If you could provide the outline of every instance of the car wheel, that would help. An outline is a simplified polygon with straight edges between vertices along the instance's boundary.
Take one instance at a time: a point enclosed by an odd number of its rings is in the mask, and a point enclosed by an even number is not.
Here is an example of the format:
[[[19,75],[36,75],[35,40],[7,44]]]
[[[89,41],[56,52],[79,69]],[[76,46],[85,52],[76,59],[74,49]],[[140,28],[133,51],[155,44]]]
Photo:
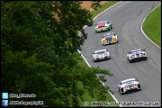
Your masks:
[[[132,60],[128,61],[131,63],[132,63]]]
[[[109,44],[111,43],[107,41],[108,46]]]
[[[100,31],[96,30],[94,31],[97,33]]]
[[[111,28],[112,29],[113,29],[112,25]]]
[[[121,96],[122,95],[124,94],[120,92]]]
[[[107,59],[111,59],[111,57],[110,57]]]
[[[129,57],[127,57],[128,62],[129,61]]]
[[[119,89],[119,93],[122,94],[123,94],[122,91],[122,89]]]

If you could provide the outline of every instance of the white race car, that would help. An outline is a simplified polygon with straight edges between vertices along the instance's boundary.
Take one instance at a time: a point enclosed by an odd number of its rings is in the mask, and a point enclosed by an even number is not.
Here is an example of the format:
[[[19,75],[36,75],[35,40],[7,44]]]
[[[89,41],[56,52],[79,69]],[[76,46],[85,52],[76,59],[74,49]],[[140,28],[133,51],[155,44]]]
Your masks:
[[[127,91],[134,90],[141,90],[141,86],[138,80],[134,78],[129,78],[131,79],[127,79],[120,82],[120,84],[118,84],[118,89],[120,94],[123,94],[127,92]]]
[[[109,50],[105,49],[99,49],[101,50],[97,50],[93,53],[92,54],[93,59],[94,61],[98,61],[108,59],[110,59],[110,54]]]
[[[146,49],[134,49],[136,50],[131,50],[131,51],[127,53],[127,58],[130,63],[134,60],[141,59],[142,58],[147,59],[147,56]]]

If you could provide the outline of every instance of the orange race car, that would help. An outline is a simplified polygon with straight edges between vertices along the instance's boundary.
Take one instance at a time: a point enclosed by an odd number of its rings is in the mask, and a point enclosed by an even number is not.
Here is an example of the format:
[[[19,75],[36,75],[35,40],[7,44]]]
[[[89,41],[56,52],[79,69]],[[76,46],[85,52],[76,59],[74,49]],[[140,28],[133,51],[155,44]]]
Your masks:
[[[107,33],[105,34],[104,34],[103,38],[101,40],[102,45],[105,45],[114,43],[118,43],[118,38],[117,34],[111,33]]]

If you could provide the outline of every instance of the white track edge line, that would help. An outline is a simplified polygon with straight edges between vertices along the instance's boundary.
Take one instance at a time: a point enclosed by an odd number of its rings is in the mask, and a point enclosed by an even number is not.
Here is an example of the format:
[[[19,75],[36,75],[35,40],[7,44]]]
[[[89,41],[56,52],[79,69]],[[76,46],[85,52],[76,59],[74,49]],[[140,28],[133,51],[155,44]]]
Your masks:
[[[161,47],[159,46],[148,37],[143,30],[143,28],[142,27],[144,22],[148,15],[160,5],[161,5],[161,3],[157,5],[153,10],[149,12],[143,20],[142,24],[141,25],[141,30],[144,36],[151,42],[159,48],[161,49]]]
[[[106,9],[95,17],[92,19],[94,20],[103,13],[114,6],[122,2],[122,1],[119,2],[113,5]],[[122,106],[111,92],[108,90],[108,92],[113,98],[116,102],[117,103],[118,103],[121,108]],[[88,62],[84,56],[83,56],[79,50],[78,51],[81,55],[84,60],[90,68],[91,68],[90,64]],[[104,83],[101,81],[100,81],[104,87],[106,87]],[[88,26],[86,25],[82,28],[84,29]]]
[[[90,68],[91,68],[90,64],[88,62],[84,56],[83,56],[79,50],[78,51],[81,55],[84,60]]]
[[[107,90],[109,94],[110,94],[117,104],[119,104],[120,108],[121,107],[123,106],[121,105],[120,104],[113,94],[108,90]],[[84,56],[83,56],[79,50],[78,51],[81,55],[84,60],[90,68],[91,68],[90,64],[88,62]],[[105,88],[106,86],[106,85],[96,76],[100,81]]]

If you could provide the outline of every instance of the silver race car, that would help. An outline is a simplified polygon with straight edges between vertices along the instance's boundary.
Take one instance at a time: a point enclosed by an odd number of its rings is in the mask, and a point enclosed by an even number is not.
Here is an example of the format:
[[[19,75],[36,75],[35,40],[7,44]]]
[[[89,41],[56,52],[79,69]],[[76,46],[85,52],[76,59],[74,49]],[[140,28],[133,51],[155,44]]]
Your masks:
[[[129,78],[131,79],[128,79],[121,81],[119,85],[118,86],[119,93],[122,94],[126,93],[127,91],[134,90],[141,90],[141,86],[138,80],[134,78]]]
[[[117,34],[111,33],[107,33],[105,34],[104,34],[103,38],[101,40],[102,45],[105,45],[114,43],[118,43],[118,38]]]
[[[105,49],[99,49],[101,50],[97,50],[93,53],[92,54],[93,59],[94,61],[98,61],[108,59],[110,59],[110,54],[109,50]]]
[[[134,60],[137,60],[142,58],[147,59],[147,56],[146,49],[134,49],[136,50],[131,50],[131,51],[127,53],[127,58],[130,63]]]

